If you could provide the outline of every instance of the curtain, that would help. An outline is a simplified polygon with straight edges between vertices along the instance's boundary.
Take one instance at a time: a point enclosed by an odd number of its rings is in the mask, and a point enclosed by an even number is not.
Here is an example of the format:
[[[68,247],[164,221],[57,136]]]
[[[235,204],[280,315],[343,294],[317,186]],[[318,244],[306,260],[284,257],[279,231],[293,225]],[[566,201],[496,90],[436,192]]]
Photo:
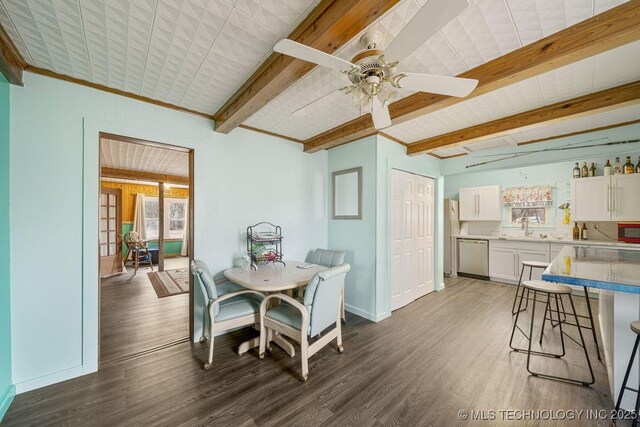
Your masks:
[[[506,188],[503,193],[503,201],[504,205],[512,207],[539,207],[548,206],[552,204],[551,186],[547,185],[537,185],[539,186],[521,187],[514,187]]]
[[[140,239],[145,241],[147,237],[146,234],[145,205],[145,195],[140,193],[136,194],[136,201],[134,213],[133,231],[137,232]]]
[[[181,256],[188,256],[189,234],[189,226],[188,222],[189,214],[189,205],[188,200],[190,199],[186,198],[187,202],[185,205],[185,211],[184,230],[183,237],[182,241]]]

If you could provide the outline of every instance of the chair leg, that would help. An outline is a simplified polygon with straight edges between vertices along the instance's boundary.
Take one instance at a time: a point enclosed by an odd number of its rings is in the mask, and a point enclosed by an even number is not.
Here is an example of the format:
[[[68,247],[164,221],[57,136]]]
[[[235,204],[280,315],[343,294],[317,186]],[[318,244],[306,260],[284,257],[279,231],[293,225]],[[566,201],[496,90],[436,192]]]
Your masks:
[[[346,325],[346,317],[344,301],[344,290],[342,290],[341,297],[341,319]]]
[[[260,359],[264,359],[265,349],[266,349],[267,333],[267,329],[264,324],[264,321],[260,321],[260,329],[259,350],[259,357]]]
[[[512,307],[512,315],[516,314],[516,303],[518,298],[518,294],[521,286],[522,278],[524,270],[524,265],[522,265],[521,271],[516,290]],[[522,296],[523,298],[524,296],[524,291]]]
[[[308,378],[308,371],[309,373],[308,364],[308,338],[302,335],[300,343],[301,351],[300,350],[302,373],[302,381],[306,382]]]
[[[619,394],[616,405],[615,410],[616,416],[620,408],[621,403],[624,392],[626,388],[627,383],[636,355],[640,341],[640,334],[636,338],[635,342],[627,368],[621,388]],[[638,395],[640,396],[640,392]]]
[[[209,341],[210,341],[209,350],[208,361],[204,366],[204,370],[207,371],[211,368],[213,360],[214,344],[214,334],[213,327],[211,327]]]
[[[339,317],[336,323],[337,335],[336,342],[337,340],[337,348],[339,353],[343,353],[344,352],[344,348],[342,344],[342,342],[341,327],[342,327],[340,318]]]
[[[590,302],[590,298],[588,294],[588,288],[584,286],[584,290],[586,302],[589,318],[592,334],[597,352],[598,360],[601,360],[598,341],[597,338],[596,329],[595,329],[593,317],[592,310]]]

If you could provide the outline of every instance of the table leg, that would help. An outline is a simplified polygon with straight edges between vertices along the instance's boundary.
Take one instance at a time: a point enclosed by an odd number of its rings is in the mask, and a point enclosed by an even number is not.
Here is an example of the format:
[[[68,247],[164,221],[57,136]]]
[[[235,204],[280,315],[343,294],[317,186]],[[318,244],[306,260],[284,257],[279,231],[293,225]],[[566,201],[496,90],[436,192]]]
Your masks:
[[[249,351],[250,349],[255,348],[259,346],[259,337],[255,337],[255,338],[250,339],[240,344],[239,348],[238,349],[238,355],[241,355]]]

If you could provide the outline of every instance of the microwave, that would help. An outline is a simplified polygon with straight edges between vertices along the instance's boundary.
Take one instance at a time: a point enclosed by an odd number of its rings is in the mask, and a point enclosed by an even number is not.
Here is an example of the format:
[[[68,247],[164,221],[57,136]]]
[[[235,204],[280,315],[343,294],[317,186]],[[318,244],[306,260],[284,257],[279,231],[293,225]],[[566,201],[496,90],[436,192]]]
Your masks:
[[[629,243],[640,243],[640,223],[618,223],[618,240]]]

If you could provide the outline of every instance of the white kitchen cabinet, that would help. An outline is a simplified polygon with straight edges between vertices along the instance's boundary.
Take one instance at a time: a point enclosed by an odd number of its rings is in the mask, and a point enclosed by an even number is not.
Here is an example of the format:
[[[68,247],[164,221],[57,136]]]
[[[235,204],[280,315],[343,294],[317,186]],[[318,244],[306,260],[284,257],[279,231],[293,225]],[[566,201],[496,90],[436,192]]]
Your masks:
[[[475,220],[477,217],[477,188],[459,188],[459,220],[464,221]]]
[[[517,260],[517,249],[506,247],[495,247],[491,241],[489,247],[489,275],[492,281],[498,279],[497,281],[505,280],[510,281],[517,280],[516,264]]]
[[[500,195],[500,186],[484,186],[482,187],[459,188],[459,209],[461,221],[502,221],[502,213]]]
[[[577,221],[611,221],[610,208],[610,176],[600,176],[602,177],[581,178],[572,180],[572,195],[571,212],[572,220]]]
[[[612,199],[612,220],[617,221],[640,221],[640,174],[630,174],[628,175],[615,175],[611,177]]]
[[[513,241],[491,240],[489,246],[489,273],[491,280],[510,283],[516,283],[519,279],[523,261],[538,261],[549,262],[549,243],[543,242],[523,242]],[[533,269],[532,279],[540,279],[543,269]],[[529,280],[529,272],[527,267],[523,280]]]
[[[500,186],[485,186],[483,187],[478,187],[478,220],[489,221],[502,221],[502,212],[500,194]]]
[[[631,174],[627,175],[618,175],[572,179],[572,201],[571,212],[573,221],[640,221],[640,174]]]

